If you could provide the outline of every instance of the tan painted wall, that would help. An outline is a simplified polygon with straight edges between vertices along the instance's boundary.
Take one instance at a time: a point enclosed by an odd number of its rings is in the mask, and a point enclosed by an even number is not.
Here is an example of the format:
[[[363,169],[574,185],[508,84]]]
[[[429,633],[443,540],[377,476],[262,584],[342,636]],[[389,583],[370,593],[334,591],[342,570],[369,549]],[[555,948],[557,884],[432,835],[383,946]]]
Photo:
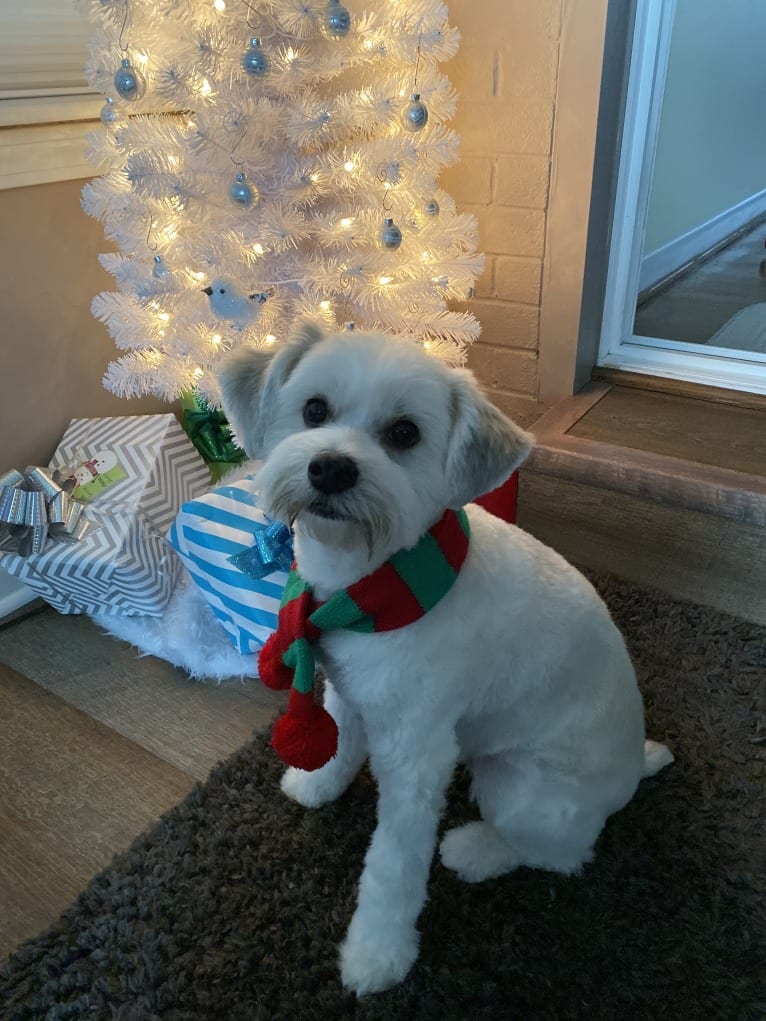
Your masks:
[[[81,180],[0,191],[0,289],[2,293],[0,384],[0,471],[33,463],[47,464],[70,418],[136,414],[149,411],[168,411],[168,407],[155,400],[121,400],[104,390],[101,381],[107,362],[115,356],[115,347],[105,328],[90,316],[91,298],[114,282],[101,268],[96,257],[108,248],[101,224],[84,215],[80,207]]]

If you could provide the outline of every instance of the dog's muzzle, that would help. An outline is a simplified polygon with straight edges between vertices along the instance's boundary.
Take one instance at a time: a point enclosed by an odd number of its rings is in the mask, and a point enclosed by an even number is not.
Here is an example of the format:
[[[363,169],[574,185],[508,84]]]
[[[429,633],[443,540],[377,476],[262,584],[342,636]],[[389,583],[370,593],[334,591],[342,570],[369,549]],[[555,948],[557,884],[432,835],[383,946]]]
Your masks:
[[[325,451],[315,456],[309,463],[307,472],[309,481],[312,487],[321,493],[327,495],[340,493],[353,488],[359,477],[359,471],[356,462],[345,454],[329,451]]]

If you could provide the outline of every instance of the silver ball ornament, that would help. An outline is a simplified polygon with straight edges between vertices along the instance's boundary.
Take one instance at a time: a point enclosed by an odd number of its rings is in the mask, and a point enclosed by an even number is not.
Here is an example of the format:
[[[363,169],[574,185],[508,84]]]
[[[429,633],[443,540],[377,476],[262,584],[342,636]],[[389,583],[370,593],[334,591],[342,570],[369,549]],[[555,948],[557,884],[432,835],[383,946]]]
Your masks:
[[[410,102],[402,114],[402,123],[405,128],[413,133],[421,130],[425,127],[429,116],[427,107],[421,100],[419,94],[415,93],[411,97]]]
[[[439,215],[440,207],[436,199],[432,198],[424,203],[423,210],[424,215],[435,217]]]
[[[106,97],[105,103],[100,112],[100,120],[105,127],[115,127],[124,121],[124,116],[122,112],[114,103],[112,97]]]
[[[259,195],[258,190],[247,182],[246,178],[244,173],[238,173],[235,178],[229,189],[229,198],[236,204],[245,207],[249,207],[258,201]]]
[[[339,0],[330,0],[325,11],[324,17],[321,23],[321,28],[323,33],[327,38],[334,39],[340,39],[344,37],[349,33],[351,21],[350,15],[347,9],[343,7]]]
[[[134,101],[142,97],[146,88],[146,81],[142,73],[132,66],[130,60],[126,58],[115,73],[113,81],[115,89],[122,98],[130,101]]]
[[[386,248],[392,250],[398,249],[402,241],[402,233],[399,227],[397,226],[392,218],[389,217],[384,219],[384,225],[380,235],[381,244]]]
[[[251,38],[249,47],[245,52],[242,58],[242,66],[246,73],[253,77],[264,77],[270,70],[270,61],[268,55],[262,50],[260,38],[254,37]]]

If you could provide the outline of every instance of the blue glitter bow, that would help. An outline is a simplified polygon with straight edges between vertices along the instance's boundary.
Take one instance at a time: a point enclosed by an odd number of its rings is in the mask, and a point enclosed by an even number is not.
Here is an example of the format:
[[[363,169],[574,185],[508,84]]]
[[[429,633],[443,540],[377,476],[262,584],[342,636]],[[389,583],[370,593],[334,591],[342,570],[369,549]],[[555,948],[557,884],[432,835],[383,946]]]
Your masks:
[[[232,555],[228,559],[233,565],[253,579],[259,580],[279,570],[289,571],[294,558],[292,536],[289,528],[283,523],[273,521],[267,525],[256,523],[255,542],[252,547]]]

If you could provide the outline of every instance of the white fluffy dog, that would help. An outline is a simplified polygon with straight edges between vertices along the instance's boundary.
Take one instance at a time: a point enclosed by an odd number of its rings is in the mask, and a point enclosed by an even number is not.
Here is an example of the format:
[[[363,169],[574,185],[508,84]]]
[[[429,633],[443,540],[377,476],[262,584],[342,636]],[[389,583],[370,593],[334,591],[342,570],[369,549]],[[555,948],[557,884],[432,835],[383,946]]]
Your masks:
[[[324,703],[340,728],[337,755],[314,773],[288,768],[281,783],[285,794],[311,808],[341,796],[368,756],[379,790],[378,823],[366,857],[356,910],[340,952],[343,984],[360,995],[384,989],[404,979],[418,954],[417,929],[447,787],[458,762],[468,765],[482,819],[449,831],[440,843],[441,862],[468,883],[498,876],[523,865],[572,874],[588,861],[606,818],[628,802],[641,779],[673,760],[666,747],[645,740],[642,702],[625,643],[592,585],[554,551],[469,502],[503,482],[528,454],[531,438],[486,401],[469,371],[450,369],[412,343],[352,332],[328,336],[306,325],[273,357],[252,349],[239,349],[220,370],[224,409],[251,457],[266,457],[258,479],[265,511],[294,525],[297,569],[322,601],[383,565],[395,552],[412,547],[448,508],[466,507],[471,530],[468,555],[451,590],[419,620],[396,630],[365,634],[340,629],[322,634],[316,653],[327,675]]]

